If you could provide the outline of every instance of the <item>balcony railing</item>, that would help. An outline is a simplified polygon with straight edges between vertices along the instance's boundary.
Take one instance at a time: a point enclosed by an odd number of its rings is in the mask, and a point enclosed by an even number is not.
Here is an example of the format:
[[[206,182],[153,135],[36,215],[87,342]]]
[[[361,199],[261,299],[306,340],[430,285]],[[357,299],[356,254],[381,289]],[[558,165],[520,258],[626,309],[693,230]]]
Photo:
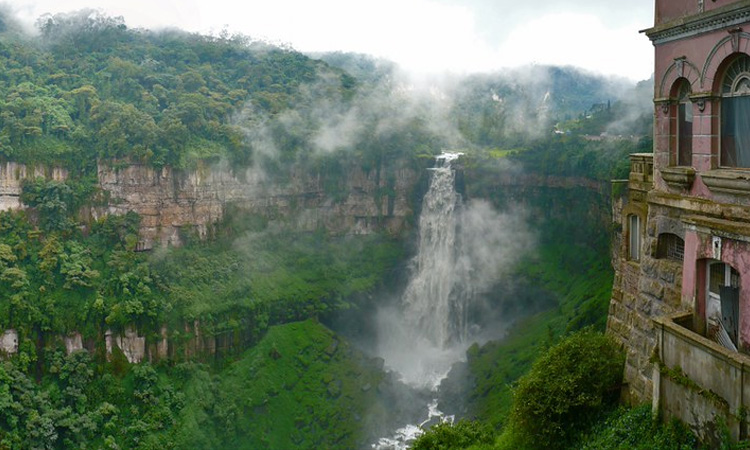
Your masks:
[[[750,357],[727,349],[693,331],[693,313],[685,312],[669,316],[654,319],[658,342],[654,371],[654,407],[668,417],[676,417],[693,427],[708,443],[717,438],[714,434],[718,425],[717,418],[721,418],[728,427],[733,439],[747,438],[747,411],[750,406]]]
[[[629,186],[630,190],[634,190],[647,191],[651,189],[653,185],[653,153],[635,153],[630,155],[630,163]]]

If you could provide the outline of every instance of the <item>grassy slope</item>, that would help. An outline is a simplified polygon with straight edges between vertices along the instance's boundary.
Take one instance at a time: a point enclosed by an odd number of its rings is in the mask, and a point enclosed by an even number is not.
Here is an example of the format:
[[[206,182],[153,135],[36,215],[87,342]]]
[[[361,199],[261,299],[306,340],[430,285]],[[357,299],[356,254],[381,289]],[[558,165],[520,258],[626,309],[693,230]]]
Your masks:
[[[524,151],[491,155],[474,154],[467,164],[467,177],[477,181],[467,184],[469,197],[490,199],[499,210],[521,203],[529,211],[538,239],[538,252],[521,260],[516,269],[517,277],[541,296],[546,294],[554,302],[542,301],[537,304],[554,304],[550,308],[521,320],[509,331],[506,339],[470,349],[468,359],[470,370],[475,378],[475,387],[469,398],[470,411],[477,417],[499,428],[504,422],[511,403],[511,386],[531,365],[540,352],[554,343],[563,334],[588,326],[604,332],[613,278],[609,257],[608,219],[610,207],[605,193],[585,187],[519,186],[497,184],[497,176],[507,169],[504,160],[523,165],[525,171],[539,176],[578,177],[593,181],[610,179],[619,170],[620,162],[629,151],[634,151],[637,145],[630,142],[610,144],[591,143],[572,139],[549,139]]]
[[[500,342],[491,342],[481,347],[473,347],[469,352],[469,366],[476,379],[476,386],[470,400],[473,411],[478,417],[489,422],[494,426],[502,425],[511,406],[511,384],[525,373],[538,355],[564,333],[590,325],[600,330],[604,330],[612,284],[613,272],[605,255],[592,255],[578,265],[565,264],[563,260],[572,249],[566,245],[555,247],[543,247],[537,259],[524,261],[517,271],[528,277],[534,284],[559,295],[557,307],[526,318],[515,325],[508,334],[508,338]],[[577,267],[584,267],[586,271],[579,271]]]
[[[181,415],[177,443],[179,448],[236,448],[245,449],[268,448],[282,449],[297,448],[358,448],[365,438],[363,430],[370,405],[376,404],[377,387],[383,380],[384,374],[375,363],[366,359],[322,325],[311,320],[272,327],[260,342],[215,376],[203,370],[194,371],[185,387],[185,407]]]

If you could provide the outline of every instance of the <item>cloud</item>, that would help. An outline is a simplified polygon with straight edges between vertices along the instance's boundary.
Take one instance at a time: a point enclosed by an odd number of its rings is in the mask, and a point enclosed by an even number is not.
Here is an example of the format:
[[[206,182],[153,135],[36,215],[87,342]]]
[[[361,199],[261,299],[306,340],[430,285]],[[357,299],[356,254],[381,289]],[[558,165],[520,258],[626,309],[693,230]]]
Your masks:
[[[314,2],[298,0],[252,0],[241,2],[226,0],[131,0],[127,2],[111,0],[14,0],[9,6],[29,26],[42,14],[97,7],[111,15],[124,17],[128,26],[155,29],[166,27],[175,27],[194,32],[218,32],[224,28],[260,39],[289,44],[301,51],[346,51],[364,53],[393,60],[409,71],[422,74],[446,71],[466,73],[516,66],[532,61],[542,64],[569,64],[608,74],[619,74],[634,79],[648,78],[652,66],[650,43],[637,31],[651,25],[653,16],[653,0],[638,0],[634,2],[583,0],[538,0],[522,3],[505,0],[370,0],[354,2],[342,0],[321,0]]]
[[[636,80],[647,79],[651,72],[651,55],[653,51],[648,40],[636,32],[636,24],[626,24],[617,28],[608,27],[600,17],[591,14],[570,13],[547,14],[515,27],[497,50],[501,58],[520,63],[541,63],[562,66],[569,65],[591,69],[597,72],[621,76]],[[643,60],[649,61],[649,65],[644,65]]]
[[[476,199],[468,203],[462,217],[462,227],[463,247],[457,263],[471,281],[472,288],[477,292],[483,292],[508,273],[522,256],[527,254],[534,248],[534,237],[528,226],[528,216],[521,208],[500,212],[496,211],[486,200]]]

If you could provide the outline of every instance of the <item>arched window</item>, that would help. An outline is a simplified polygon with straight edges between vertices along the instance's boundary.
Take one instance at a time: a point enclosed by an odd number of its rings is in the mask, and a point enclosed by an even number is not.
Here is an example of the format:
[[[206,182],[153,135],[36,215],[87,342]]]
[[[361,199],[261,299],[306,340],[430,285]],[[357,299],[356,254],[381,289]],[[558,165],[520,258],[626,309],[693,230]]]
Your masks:
[[[628,216],[628,256],[630,261],[640,261],[640,246],[641,242],[640,235],[640,216],[633,214]]]
[[[657,251],[657,258],[662,259],[667,259],[675,261],[683,261],[684,257],[684,240],[675,234],[669,233],[663,233],[658,236]]]
[[[690,93],[690,85],[687,80],[682,79],[679,85],[678,90],[677,125],[677,164],[680,166],[692,166],[693,115],[692,103],[689,97]]]
[[[721,118],[721,143],[720,166],[750,168],[750,57],[744,54],[737,57],[727,68],[722,81]]]

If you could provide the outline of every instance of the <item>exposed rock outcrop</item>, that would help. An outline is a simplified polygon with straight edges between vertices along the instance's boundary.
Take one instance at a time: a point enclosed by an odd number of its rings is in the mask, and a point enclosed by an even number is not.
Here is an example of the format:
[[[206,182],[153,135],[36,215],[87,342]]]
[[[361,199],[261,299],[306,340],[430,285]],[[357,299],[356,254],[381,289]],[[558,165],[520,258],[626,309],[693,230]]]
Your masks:
[[[4,331],[2,335],[0,335],[0,349],[4,354],[9,355],[16,354],[18,351],[18,332],[14,329],[9,329]]]
[[[213,224],[222,219],[227,205],[232,204],[249,212],[263,216],[273,225],[290,227],[299,230],[314,230],[323,227],[331,233],[367,234],[379,229],[396,232],[404,226],[406,218],[412,215],[410,201],[411,193],[418,180],[418,175],[412,168],[397,166],[366,171],[355,165],[347,168],[343,176],[333,180],[327,174],[294,168],[283,181],[271,179],[261,172],[251,168],[238,172],[220,164],[191,171],[179,171],[166,167],[160,170],[140,164],[130,164],[120,168],[100,163],[98,172],[99,184],[108,199],[107,205],[94,210],[95,216],[106,214],[123,214],[128,211],[136,211],[142,217],[141,231],[142,249],[152,248],[157,242],[163,245],[180,245],[182,232],[191,228],[200,236],[206,236]]]
[[[406,163],[397,161],[367,171],[352,161],[337,174],[326,173],[322,170],[312,171],[308,168],[295,167],[282,176],[271,177],[254,168],[235,170],[223,164],[201,166],[194,170],[176,170],[169,167],[158,169],[142,164],[98,163],[98,185],[102,192],[103,203],[88,210],[94,219],[110,214],[123,214],[131,210],[141,215],[140,249],[144,250],[159,246],[180,245],[186,233],[194,233],[204,238],[216,223],[223,218],[230,204],[251,213],[261,215],[273,226],[313,231],[322,228],[333,234],[367,234],[380,229],[394,233],[402,229],[413,212],[411,203],[412,193],[419,180],[419,173]],[[0,165],[0,210],[23,208],[20,198],[23,180],[38,177],[61,181],[69,176],[64,169],[39,167],[31,168],[11,161]]]
[[[66,169],[40,166],[31,167],[13,162],[0,163],[0,211],[23,208],[20,198],[23,180],[39,177],[60,181],[67,179],[68,173]]]

